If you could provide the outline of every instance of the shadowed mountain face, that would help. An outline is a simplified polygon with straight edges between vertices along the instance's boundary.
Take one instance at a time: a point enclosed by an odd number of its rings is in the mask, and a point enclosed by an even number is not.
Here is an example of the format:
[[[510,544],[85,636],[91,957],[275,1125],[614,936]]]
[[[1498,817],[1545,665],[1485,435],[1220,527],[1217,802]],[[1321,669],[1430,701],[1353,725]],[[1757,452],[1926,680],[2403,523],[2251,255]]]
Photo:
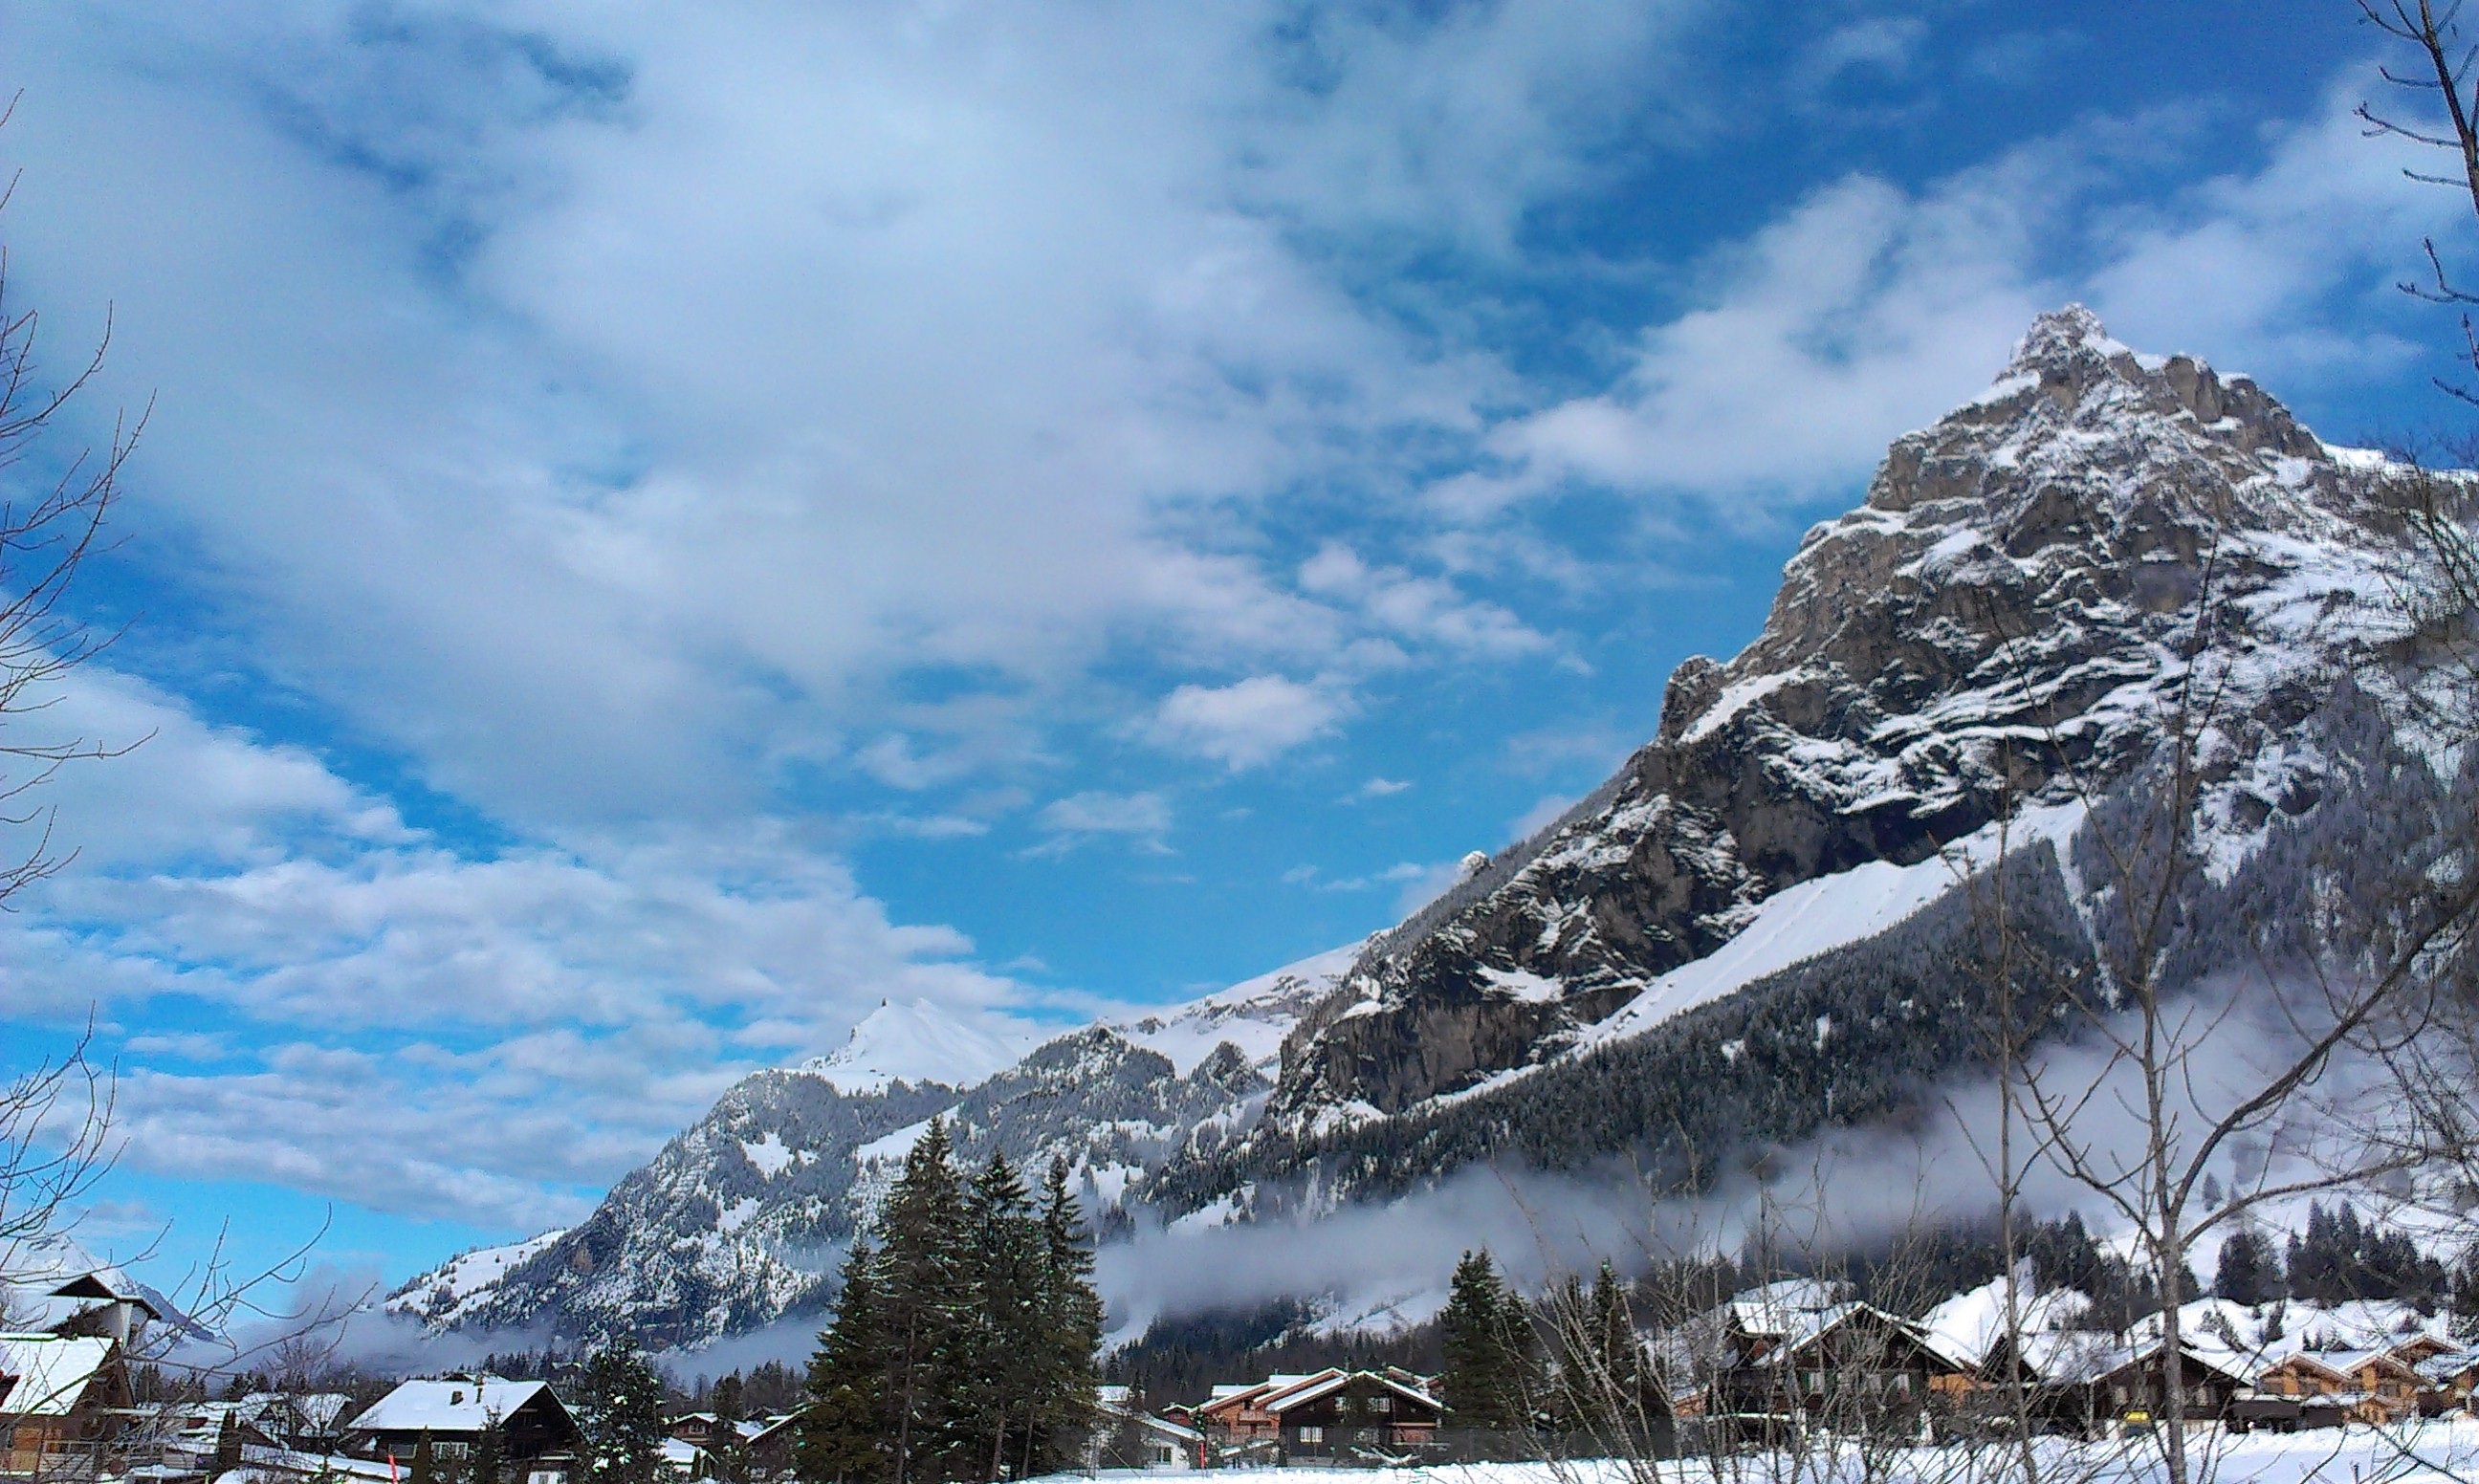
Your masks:
[[[2253,382],[2118,346],[2086,311],[2044,315],[1987,394],[1892,447],[1859,508],[1811,530],[1791,561],[1763,632],[1733,660],[1689,659],[1670,680],[1657,734],[1595,794],[1385,935],[1151,1019],[1069,1033],[999,1071],[846,1086],[814,1067],[748,1079],[573,1231],[416,1280],[392,1305],[440,1326],[546,1324],[569,1334],[626,1327],[652,1343],[696,1343],[825,1305],[829,1267],[932,1113],[950,1113],[967,1158],[1069,1159],[1106,1232],[1137,1214],[1200,1222],[1307,1213],[1407,1190],[1478,1161],[1576,1168],[1603,1157],[1704,1159],[1894,1114],[1964,1065],[1980,979],[1956,881],[1994,864],[1997,821],[2020,846],[2004,866],[2052,962],[2089,961],[2089,924],[2107,915],[2078,841],[2086,807],[2151,759],[2183,692],[2214,698],[2197,834],[2213,890],[2290,892],[2249,862],[2290,859],[2343,764],[2385,746],[2364,710],[2333,714],[2342,663],[2399,628],[2386,598],[2401,549],[2382,507],[2383,460],[2323,446]],[[924,1025],[907,1046],[961,1044]]]

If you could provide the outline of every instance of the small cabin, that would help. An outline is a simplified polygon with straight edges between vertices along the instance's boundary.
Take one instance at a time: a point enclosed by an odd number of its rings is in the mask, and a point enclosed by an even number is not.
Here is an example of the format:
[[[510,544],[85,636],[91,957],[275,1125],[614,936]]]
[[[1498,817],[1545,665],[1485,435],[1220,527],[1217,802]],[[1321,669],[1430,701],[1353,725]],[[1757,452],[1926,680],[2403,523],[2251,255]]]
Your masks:
[[[0,1470],[13,1476],[80,1481],[96,1477],[132,1404],[127,1370],[119,1343],[104,1335],[0,1334]]]
[[[458,1373],[440,1378],[405,1381],[355,1418],[346,1429],[347,1449],[367,1458],[410,1461],[424,1435],[430,1437],[435,1456],[466,1457],[486,1430],[497,1427],[511,1484],[569,1484],[581,1434],[572,1417],[544,1381],[509,1379],[486,1374]]]

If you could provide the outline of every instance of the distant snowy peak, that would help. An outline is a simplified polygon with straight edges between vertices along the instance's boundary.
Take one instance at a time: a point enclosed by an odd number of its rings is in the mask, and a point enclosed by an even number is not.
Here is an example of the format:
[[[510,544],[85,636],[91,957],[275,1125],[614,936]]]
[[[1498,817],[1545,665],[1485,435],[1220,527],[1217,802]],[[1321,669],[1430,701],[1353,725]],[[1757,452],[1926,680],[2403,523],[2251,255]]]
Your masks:
[[[958,1088],[974,1087],[1021,1059],[1037,1041],[1034,1032],[991,1017],[966,1018],[921,998],[907,1004],[884,1002],[854,1027],[846,1043],[832,1053],[804,1062],[797,1070],[822,1079],[846,1094],[880,1090],[898,1081],[916,1086],[933,1083]]]
[[[408,1281],[384,1300],[387,1312],[411,1317],[436,1329],[455,1323],[476,1300],[492,1292],[510,1269],[552,1246],[568,1233],[566,1228],[556,1228],[519,1242],[469,1250]]]
[[[1107,1028],[1132,1043],[1168,1058],[1181,1077],[1188,1076],[1221,1044],[1232,1044],[1251,1065],[1270,1073],[1278,1066],[1282,1042],[1307,1012],[1342,982],[1365,946],[1356,943],[1318,954],[1183,1006],[1111,1024]]]
[[[585,1223],[514,1246],[463,1254],[402,1288],[388,1306],[435,1329],[545,1329],[564,1337],[626,1334],[644,1344],[696,1346],[821,1309],[831,1295],[833,1257],[873,1209],[931,1116],[945,1115],[966,1160],[1002,1150],[1028,1169],[1066,1160],[1096,1221],[1110,1220],[1174,1153],[1219,1146],[1253,1119],[1273,1079],[1283,1040],[1352,963],[1357,946],[1316,956],[1182,1006],[1082,1027],[1042,1040],[997,1017],[956,1013],[923,1001],[884,1004],[856,1025],[843,1048],[795,1068],[753,1073],[612,1190]]]

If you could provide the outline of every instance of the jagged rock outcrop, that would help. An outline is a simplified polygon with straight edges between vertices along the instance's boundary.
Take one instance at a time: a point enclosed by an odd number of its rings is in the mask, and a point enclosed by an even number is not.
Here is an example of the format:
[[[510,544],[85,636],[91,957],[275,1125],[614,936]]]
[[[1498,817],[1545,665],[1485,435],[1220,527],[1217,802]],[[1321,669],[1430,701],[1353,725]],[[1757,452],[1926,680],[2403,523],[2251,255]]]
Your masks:
[[[2182,357],[2150,360],[2113,343],[2087,310],[2071,307],[2037,321],[1996,384],[1979,399],[1893,446],[1857,510],[1812,529],[1792,557],[1762,634],[1729,662],[1689,659],[1669,682],[1657,735],[1601,790],[1402,928],[1375,941],[1332,999],[1296,1032],[1251,1158],[1356,1121],[1393,1116],[1558,1056],[1669,973],[1727,944],[1783,888],[1872,862],[1917,863],[2014,807],[2064,799],[2071,779],[2101,787],[2150,755],[2200,624],[2213,626],[2233,682],[2218,809],[2261,821],[2294,799],[2262,779],[2231,782],[2313,705],[2360,594],[2382,590],[2381,460],[2330,451],[2260,387]]]

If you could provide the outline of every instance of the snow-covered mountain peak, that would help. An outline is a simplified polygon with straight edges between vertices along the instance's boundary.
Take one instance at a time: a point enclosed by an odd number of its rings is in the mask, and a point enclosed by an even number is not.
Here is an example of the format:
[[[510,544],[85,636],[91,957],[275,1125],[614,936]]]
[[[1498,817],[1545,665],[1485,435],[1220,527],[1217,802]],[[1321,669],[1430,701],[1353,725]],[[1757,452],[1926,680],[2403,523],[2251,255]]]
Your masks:
[[[922,998],[907,1004],[883,1002],[854,1027],[845,1044],[832,1053],[805,1062],[797,1070],[823,1079],[845,1094],[880,1090],[898,1081],[917,1086],[932,1083],[958,1088],[973,1087],[1020,1059],[1038,1039],[1032,1031],[988,1017],[968,1019]]]
[[[2236,861],[2294,791],[2288,774],[2310,764],[2284,735],[2329,687],[2336,648],[2381,637],[2389,539],[2374,498],[2386,471],[2364,459],[2338,459],[2262,388],[2186,356],[2143,356],[2113,340],[2089,309],[2072,306],[2039,317],[1989,391],[1890,447],[1859,507],[1810,531],[1789,562],[1763,631],[1730,660],[1690,658],[1672,677],[1655,737],[1586,802],[1376,943],[1289,1047],[1250,1176],[1285,1171],[1344,1125],[1409,1114],[1566,1055],[1597,1025],[1648,1029],[1698,995],[1669,992],[1614,1020],[1657,985],[1675,988],[1745,933],[1819,920],[1785,892],[1833,877],[1874,902],[1913,900],[1877,878],[1943,888],[1939,854],[2016,808],[2063,805],[2080,785],[2117,780],[2151,756],[2203,610],[2216,613],[2216,662],[2228,664],[2228,777],[2210,784],[2215,860]]]

